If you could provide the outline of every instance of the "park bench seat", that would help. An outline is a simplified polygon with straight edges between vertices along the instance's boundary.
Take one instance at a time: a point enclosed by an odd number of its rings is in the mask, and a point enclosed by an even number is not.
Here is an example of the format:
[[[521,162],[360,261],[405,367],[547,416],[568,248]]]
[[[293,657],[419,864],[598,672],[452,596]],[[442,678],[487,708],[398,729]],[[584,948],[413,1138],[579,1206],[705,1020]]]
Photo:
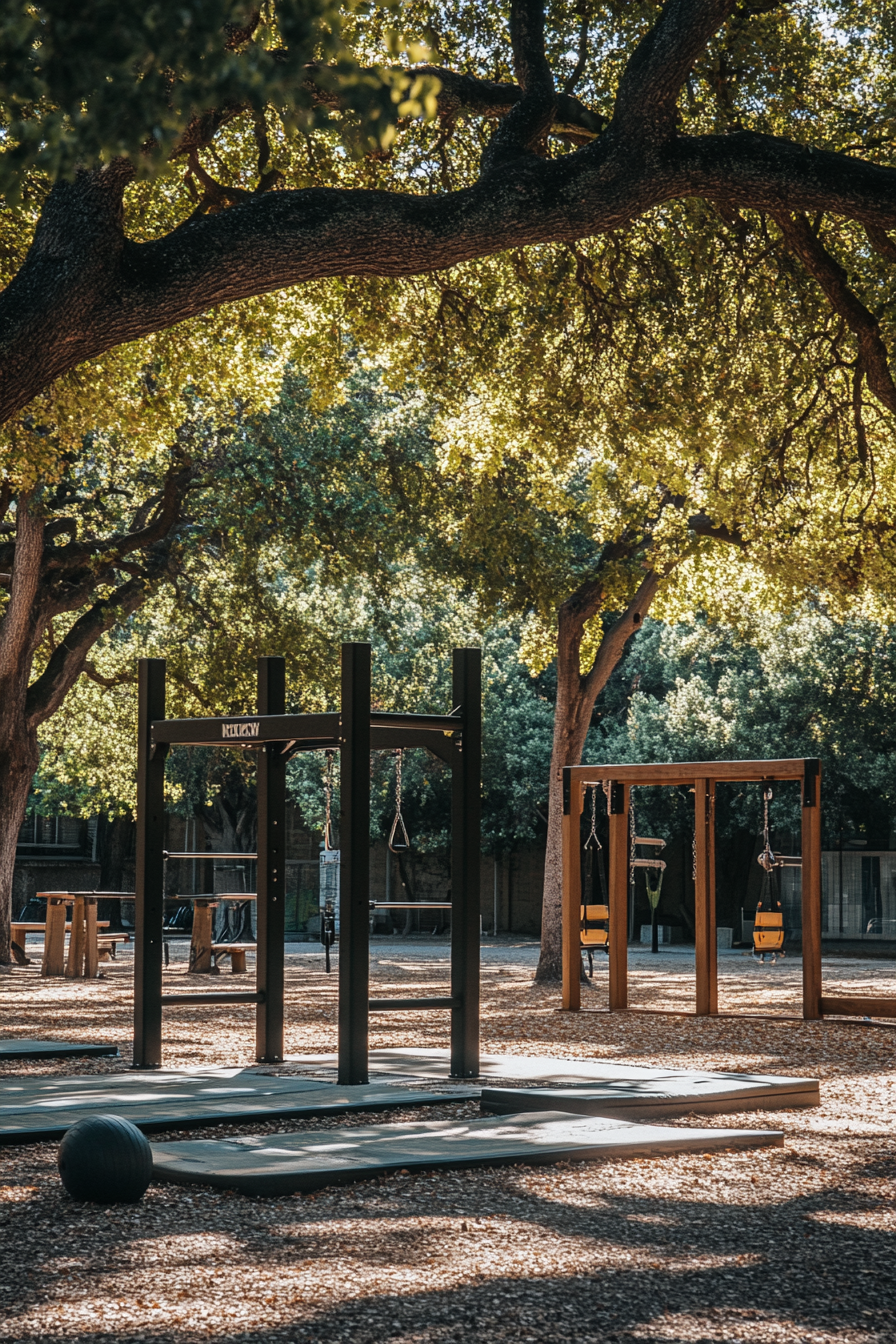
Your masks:
[[[14,960],[21,965],[31,964],[26,952],[26,939],[28,933],[46,933],[46,922],[33,922],[11,921],[11,947]],[[99,921],[97,928],[108,928],[110,921]],[[67,922],[64,926],[63,933],[71,933],[71,923]]]
[[[115,959],[115,952],[116,944],[121,943],[127,943],[131,941],[130,933],[126,933],[109,934],[105,934],[98,937],[97,942],[98,953],[100,960]]]
[[[243,973],[247,971],[246,956],[247,952],[256,950],[258,944],[252,943],[224,943],[212,944],[211,950],[214,957],[216,966],[221,957],[230,956],[232,973]]]

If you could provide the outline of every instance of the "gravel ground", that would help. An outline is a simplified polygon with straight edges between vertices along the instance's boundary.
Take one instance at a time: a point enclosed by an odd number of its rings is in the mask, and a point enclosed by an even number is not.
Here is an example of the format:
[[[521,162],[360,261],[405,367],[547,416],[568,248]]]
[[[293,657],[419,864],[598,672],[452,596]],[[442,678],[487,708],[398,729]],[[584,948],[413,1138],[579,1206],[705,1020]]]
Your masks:
[[[393,1177],[308,1196],[259,1201],[196,1187],[153,1187],[139,1206],[104,1209],[69,1201],[55,1174],[55,1144],[0,1149],[0,1339],[19,1341],[265,1342],[269,1341],[446,1344],[450,1341],[733,1341],[844,1341],[850,1344],[896,1341],[896,1216],[893,1205],[896,1034],[888,1026],[556,1012],[557,994],[532,984],[533,945],[489,940],[483,951],[483,1052],[626,1060],[634,1063],[810,1074],[823,1079],[820,1109],[686,1118],[680,1124],[784,1128],[785,1149]],[[40,981],[35,967],[17,968],[0,978],[3,1035],[117,1041],[123,1059],[7,1066],[6,1075],[112,1071],[126,1068],[132,964],[124,955],[99,982]],[[167,1010],[166,1064],[251,1064],[251,1009]],[[288,1051],[295,1053],[335,1049],[335,983],[310,945],[293,945],[288,960]],[[799,959],[763,969],[734,952],[721,959],[722,1004],[746,1012],[792,1013],[799,1003]],[[377,994],[444,991],[447,950],[443,941],[376,943],[372,966]],[[686,948],[632,956],[632,1004],[682,1011],[693,1002],[693,958]],[[446,1045],[444,1014],[375,1018],[371,1046]],[[830,991],[896,993],[896,975],[888,962],[832,959],[824,969]],[[478,1107],[447,1100],[445,1106],[394,1114],[395,1119],[472,1117]],[[184,1137],[284,1131],[294,1123],[193,1130]],[[382,1122],[381,1115],[315,1121],[308,1129]],[[600,969],[588,1006],[604,1004],[605,970]],[[185,947],[179,947],[168,980],[185,977]]]

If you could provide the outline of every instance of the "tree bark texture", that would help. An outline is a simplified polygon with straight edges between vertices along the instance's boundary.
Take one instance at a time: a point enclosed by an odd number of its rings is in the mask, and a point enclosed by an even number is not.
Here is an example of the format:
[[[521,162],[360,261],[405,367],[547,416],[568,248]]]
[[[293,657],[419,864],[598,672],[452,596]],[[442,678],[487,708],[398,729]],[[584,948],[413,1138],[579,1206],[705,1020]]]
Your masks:
[[[591,668],[583,675],[579,659],[586,623],[600,612],[604,588],[599,578],[583,585],[559,607],[557,643],[557,696],[550,773],[548,824],[543,895],[541,948],[536,980],[555,983],[562,980],[562,768],[580,764],[595,702],[622,656],[627,642],[638,630],[661,584],[661,575],[649,571],[625,611],[605,633]]]
[[[872,241],[896,226],[896,170],[857,157],[751,131],[699,136],[678,133],[676,105],[694,62],[737,7],[737,0],[666,0],[653,27],[631,53],[609,122],[556,90],[544,49],[542,5],[535,0],[513,0],[510,24],[517,84],[505,86],[444,70],[440,109],[449,119],[463,113],[501,119],[483,154],[479,180],[467,189],[439,194],[329,188],[265,191],[188,221],[157,240],[136,244],[123,233],[123,193],[134,172],[129,162],[121,159],[52,186],[30,252],[0,299],[0,420],[14,415],[60,374],[125,342],[152,334],[218,305],[327,277],[361,275],[402,278],[533,244],[576,240],[623,227],[665,201],[697,196],[725,206],[756,209],[780,219],[829,212],[864,224]],[[796,250],[830,297],[840,283],[795,227]],[[546,132],[587,141],[558,158],[543,158],[534,148]],[[856,313],[869,351],[875,353],[866,317]],[[219,127],[229,119],[211,117],[208,125]]]
[[[0,926],[0,964],[8,964],[10,960],[10,929],[12,914],[12,893],[17,841],[25,815],[32,780],[39,761],[39,752],[36,730],[25,729],[15,705],[5,704],[0,709],[0,850]]]

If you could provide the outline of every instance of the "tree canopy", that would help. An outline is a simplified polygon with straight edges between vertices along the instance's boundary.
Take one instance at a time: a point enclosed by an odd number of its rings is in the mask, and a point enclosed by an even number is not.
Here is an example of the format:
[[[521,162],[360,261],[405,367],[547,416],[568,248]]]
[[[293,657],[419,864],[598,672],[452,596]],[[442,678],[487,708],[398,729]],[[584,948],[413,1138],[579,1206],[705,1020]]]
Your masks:
[[[823,771],[823,817],[826,845],[837,846],[842,836],[870,839],[886,849],[896,814],[893,713],[896,690],[896,628],[885,620],[858,613],[842,622],[814,603],[787,614],[754,611],[740,629],[730,623],[709,623],[704,618],[672,624],[650,621],[615,673],[601,702],[587,750],[590,759],[610,761],[708,760],[819,756]],[[720,835],[738,828],[756,831],[760,808],[758,785],[720,790],[717,804]],[[692,806],[657,788],[644,804],[660,825],[690,834]],[[800,832],[799,790],[781,786],[775,804],[776,825]]]
[[[146,384],[171,369],[225,400],[235,393],[234,342],[242,342],[245,396],[263,364],[261,332],[267,319],[277,319],[276,361],[286,348],[306,366],[338,364],[346,313],[291,297],[281,313],[261,296],[336,276],[427,277],[481,258],[546,246],[575,251],[595,239],[575,261],[580,282],[591,287],[593,321],[612,307],[631,229],[644,220],[664,246],[665,288],[725,239],[730,263],[745,278],[760,261],[754,293],[774,282],[774,268],[790,267],[829,319],[808,342],[797,300],[733,315],[790,356],[785,381],[807,369],[853,388],[853,442],[866,461],[878,408],[896,410],[896,389],[889,371],[893,205],[893,15],[873,0],[830,6],[808,0],[669,0],[661,7],[635,0],[576,8],[519,0],[504,6],[415,3],[366,7],[303,0],[302,4],[158,6],[124,15],[99,5],[73,20],[62,6],[37,5],[9,11],[0,97],[8,129],[0,156],[10,204],[3,221],[8,287],[0,299],[0,412],[9,422],[9,467],[18,474],[83,425],[84,382],[108,386],[110,422],[149,407]],[[662,364],[645,372],[644,399],[662,387]],[[647,237],[639,249],[645,289],[653,254]],[[66,41],[88,54],[80,61],[60,57]],[[773,468],[778,445],[756,445]],[[679,325],[700,317],[685,300]],[[440,286],[450,311],[453,285]],[[500,296],[481,293],[500,312]]]

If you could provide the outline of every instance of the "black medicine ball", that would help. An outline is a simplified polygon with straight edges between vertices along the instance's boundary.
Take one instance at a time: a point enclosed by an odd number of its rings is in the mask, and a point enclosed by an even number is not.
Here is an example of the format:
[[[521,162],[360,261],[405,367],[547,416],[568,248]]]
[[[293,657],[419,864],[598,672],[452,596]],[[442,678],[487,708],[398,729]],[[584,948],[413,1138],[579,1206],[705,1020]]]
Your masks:
[[[62,1183],[74,1200],[104,1204],[137,1202],[142,1198],[152,1178],[152,1151],[146,1136],[128,1120],[115,1116],[89,1116],[78,1121],[66,1131],[58,1149],[57,1162]]]

